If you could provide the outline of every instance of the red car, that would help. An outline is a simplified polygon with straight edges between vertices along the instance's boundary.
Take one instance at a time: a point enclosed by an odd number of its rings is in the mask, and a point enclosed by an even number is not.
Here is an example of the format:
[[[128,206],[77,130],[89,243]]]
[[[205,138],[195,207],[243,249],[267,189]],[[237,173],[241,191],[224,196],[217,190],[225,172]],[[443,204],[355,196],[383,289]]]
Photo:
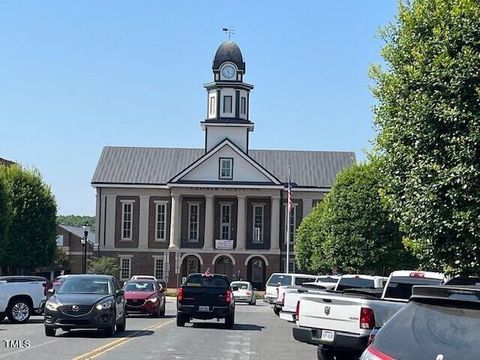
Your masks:
[[[147,314],[158,317],[165,315],[165,310],[166,304],[164,290],[156,281],[150,280],[131,280],[126,283],[124,287],[126,303],[126,309],[128,314]]]

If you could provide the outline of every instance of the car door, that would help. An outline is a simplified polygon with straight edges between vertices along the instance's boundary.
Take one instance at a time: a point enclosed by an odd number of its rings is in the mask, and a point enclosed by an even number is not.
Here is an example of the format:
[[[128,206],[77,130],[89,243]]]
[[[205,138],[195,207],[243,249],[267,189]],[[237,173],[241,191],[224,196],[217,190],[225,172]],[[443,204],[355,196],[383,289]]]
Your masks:
[[[119,295],[117,295],[117,290],[121,289],[118,283],[114,280],[113,282],[114,292],[116,311],[116,315],[117,321],[123,317],[124,316],[125,308],[125,303],[124,296],[123,294]]]

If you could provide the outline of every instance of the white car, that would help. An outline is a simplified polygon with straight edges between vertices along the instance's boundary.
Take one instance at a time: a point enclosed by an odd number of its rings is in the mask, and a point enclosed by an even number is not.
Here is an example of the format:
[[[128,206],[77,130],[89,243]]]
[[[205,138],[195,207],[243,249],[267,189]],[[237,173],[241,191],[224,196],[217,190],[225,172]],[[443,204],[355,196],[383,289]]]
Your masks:
[[[130,278],[131,282],[133,280],[148,280],[157,281],[156,277],[149,275],[135,275]]]
[[[245,302],[251,305],[256,305],[256,300],[255,293],[256,289],[252,287],[252,283],[245,281],[235,281],[231,283],[231,287],[233,291],[233,295],[236,302]]]

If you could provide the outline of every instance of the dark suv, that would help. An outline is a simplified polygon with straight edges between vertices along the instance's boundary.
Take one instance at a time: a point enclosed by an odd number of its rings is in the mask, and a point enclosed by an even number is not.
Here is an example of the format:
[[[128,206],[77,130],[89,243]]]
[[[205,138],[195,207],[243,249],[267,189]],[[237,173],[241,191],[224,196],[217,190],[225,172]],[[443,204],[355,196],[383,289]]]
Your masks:
[[[376,335],[372,344],[362,355],[361,360],[424,360],[479,359],[480,307],[480,287],[444,286],[414,286],[412,296],[407,306],[395,314],[381,329]]]
[[[60,328],[65,331],[78,328],[94,328],[105,331],[107,336],[112,336],[115,331],[124,331],[126,326],[126,317],[124,291],[119,287],[118,283],[114,277],[105,275],[69,275],[57,290],[49,289],[50,296],[45,306],[45,319],[44,323],[46,336],[55,336],[56,329]]]

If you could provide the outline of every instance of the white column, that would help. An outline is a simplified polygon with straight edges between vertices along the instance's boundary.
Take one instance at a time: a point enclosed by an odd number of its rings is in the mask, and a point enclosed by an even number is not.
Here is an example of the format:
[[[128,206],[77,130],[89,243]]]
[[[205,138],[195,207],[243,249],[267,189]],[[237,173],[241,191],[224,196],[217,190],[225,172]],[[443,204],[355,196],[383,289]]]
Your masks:
[[[310,199],[306,198],[308,199],[303,199],[303,218],[304,218],[308,215],[309,215],[312,210],[313,199]]]
[[[214,246],[213,247],[214,239],[214,206],[213,195],[205,195],[206,200],[205,207],[205,220],[204,243],[204,249],[209,250],[213,250]]]
[[[270,250],[279,250],[279,244],[280,238],[279,233],[280,219],[280,196],[272,196],[271,199],[271,232],[270,230],[271,236],[271,245]]]
[[[116,199],[117,195],[106,195],[107,210],[105,215],[106,217],[106,227],[105,231],[106,241],[105,249],[115,249],[115,233],[116,219],[118,218],[121,222],[121,213],[117,217],[116,211]]]
[[[237,219],[237,229],[236,246],[236,250],[245,250],[246,236],[246,216],[247,216],[245,203],[246,203],[246,195],[238,195],[237,200],[238,198]]]
[[[170,239],[169,248],[179,248],[180,243],[181,221],[181,208],[182,208],[180,196],[181,195],[172,193],[171,196],[172,200],[171,213]]]
[[[140,195],[139,216],[139,249],[148,249],[148,235],[149,209],[149,205],[150,195]]]

